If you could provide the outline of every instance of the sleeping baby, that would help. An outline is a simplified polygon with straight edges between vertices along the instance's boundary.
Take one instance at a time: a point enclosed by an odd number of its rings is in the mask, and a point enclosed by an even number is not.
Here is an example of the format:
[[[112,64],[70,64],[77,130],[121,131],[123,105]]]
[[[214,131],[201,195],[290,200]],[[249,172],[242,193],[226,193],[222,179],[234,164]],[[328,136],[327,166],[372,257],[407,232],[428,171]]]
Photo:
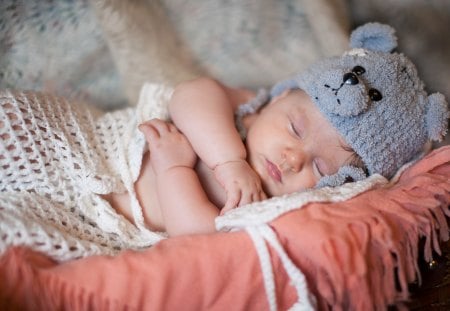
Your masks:
[[[162,117],[154,113],[147,114],[146,120],[138,120],[139,107],[108,113],[99,118],[63,103],[56,105],[50,101],[2,95],[0,117],[1,206],[15,215],[22,214],[25,223],[30,209],[40,215],[36,219],[46,219],[45,233],[51,221],[58,230],[66,231],[84,241],[95,241],[97,247],[120,249],[146,247],[169,235],[215,232],[215,217],[234,208],[273,197],[313,188],[334,187],[349,182],[356,182],[376,173],[390,179],[404,165],[425,153],[431,142],[441,140],[447,131],[449,113],[447,103],[441,93],[427,94],[413,64],[404,55],[391,52],[397,45],[393,28],[372,22],[357,28],[350,37],[351,49],[342,56],[326,59],[313,65],[303,73],[275,85],[270,92],[261,91],[256,96],[252,91],[230,88],[210,78],[198,78],[156,95],[161,101]],[[18,222],[2,220],[6,232]],[[24,228],[38,230],[25,224]]]
[[[255,99],[251,92],[227,87],[214,80],[203,78],[183,83],[176,88],[169,102],[169,110],[172,123],[156,119],[145,122],[139,127],[148,141],[149,151],[145,154],[140,177],[136,182],[136,191],[147,216],[147,224],[158,230],[167,231],[169,235],[214,232],[214,218],[229,209],[274,196],[278,196],[315,187],[336,186],[349,181],[358,181],[369,175],[377,173],[389,178],[403,165],[424,152],[429,140],[440,140],[447,131],[448,106],[441,94],[426,95],[413,65],[402,55],[390,52],[397,44],[391,27],[378,24],[368,24],[354,31],[351,40],[353,49],[341,57],[329,59],[314,65],[307,71],[274,87],[269,96],[260,95]],[[129,215],[128,198],[121,195],[112,194],[110,200],[116,208]],[[242,141],[235,124],[235,120],[246,134]]]

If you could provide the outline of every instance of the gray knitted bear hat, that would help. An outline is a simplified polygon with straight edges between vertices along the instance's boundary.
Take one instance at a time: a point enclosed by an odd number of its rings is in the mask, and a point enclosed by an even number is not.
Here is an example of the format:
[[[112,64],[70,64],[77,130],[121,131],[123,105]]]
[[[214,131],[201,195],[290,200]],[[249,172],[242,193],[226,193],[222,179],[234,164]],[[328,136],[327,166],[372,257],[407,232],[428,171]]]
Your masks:
[[[274,97],[289,89],[299,88],[305,91],[316,105],[352,148],[363,160],[369,175],[377,173],[390,178],[405,164],[421,154],[429,141],[439,141],[445,136],[448,126],[449,111],[447,102],[442,94],[436,93],[429,95],[425,92],[423,83],[419,78],[413,63],[402,54],[390,52],[397,46],[397,39],[394,33],[394,29],[389,26],[377,23],[370,23],[359,27],[352,32],[350,39],[351,50],[345,52],[343,56],[330,58],[313,65],[304,72],[288,80],[280,82],[272,88],[270,96]],[[328,185],[333,186],[339,185],[350,179],[359,180],[367,176],[362,170],[351,166],[344,166],[335,175],[323,177],[318,186]]]

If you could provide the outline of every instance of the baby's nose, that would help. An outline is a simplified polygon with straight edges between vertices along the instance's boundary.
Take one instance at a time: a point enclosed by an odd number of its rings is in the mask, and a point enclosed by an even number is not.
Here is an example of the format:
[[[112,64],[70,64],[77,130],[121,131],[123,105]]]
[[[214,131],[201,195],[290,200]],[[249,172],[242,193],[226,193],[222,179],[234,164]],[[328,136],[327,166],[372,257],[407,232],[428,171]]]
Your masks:
[[[300,172],[303,166],[305,158],[304,154],[299,150],[288,148],[290,149],[286,149],[284,156],[286,165],[287,166],[283,168],[287,171],[290,171],[296,173]]]

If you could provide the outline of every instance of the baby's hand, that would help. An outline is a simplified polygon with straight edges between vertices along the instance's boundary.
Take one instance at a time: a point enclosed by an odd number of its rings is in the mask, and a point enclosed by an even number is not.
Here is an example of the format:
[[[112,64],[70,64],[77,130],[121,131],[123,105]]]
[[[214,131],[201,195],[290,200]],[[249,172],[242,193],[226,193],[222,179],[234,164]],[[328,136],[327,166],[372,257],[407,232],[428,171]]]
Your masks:
[[[193,168],[195,165],[197,157],[186,137],[172,124],[158,119],[153,119],[139,125],[139,129],[144,135],[148,143],[150,152],[151,153],[150,160],[152,166],[155,173],[156,174],[162,173],[174,167],[186,167]]]
[[[266,195],[262,189],[260,178],[245,160],[236,160],[227,162],[217,165],[214,169],[215,176],[216,178],[226,191],[227,199],[226,203],[221,212],[221,214],[235,207],[266,199]]]

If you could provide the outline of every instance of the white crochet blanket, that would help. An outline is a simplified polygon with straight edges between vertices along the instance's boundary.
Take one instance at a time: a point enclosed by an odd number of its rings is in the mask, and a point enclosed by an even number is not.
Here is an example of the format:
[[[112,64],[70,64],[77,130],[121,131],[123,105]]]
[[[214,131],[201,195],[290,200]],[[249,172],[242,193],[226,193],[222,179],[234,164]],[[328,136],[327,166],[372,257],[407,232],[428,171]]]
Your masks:
[[[167,118],[166,103],[174,90],[163,86],[148,85],[143,92],[146,99],[137,107],[104,114],[97,114],[80,105],[71,105],[63,99],[43,94],[1,92],[0,98],[0,254],[10,245],[24,245],[46,253],[53,258],[60,261],[96,254],[112,254],[127,248],[137,249],[149,246],[164,238],[164,233],[152,232],[145,227],[141,210],[133,185],[140,172],[142,156],[146,146],[144,136],[137,130],[137,124],[143,120],[155,117]],[[99,195],[114,192],[121,193],[127,190],[131,195],[131,205],[136,227],[119,214]]]

